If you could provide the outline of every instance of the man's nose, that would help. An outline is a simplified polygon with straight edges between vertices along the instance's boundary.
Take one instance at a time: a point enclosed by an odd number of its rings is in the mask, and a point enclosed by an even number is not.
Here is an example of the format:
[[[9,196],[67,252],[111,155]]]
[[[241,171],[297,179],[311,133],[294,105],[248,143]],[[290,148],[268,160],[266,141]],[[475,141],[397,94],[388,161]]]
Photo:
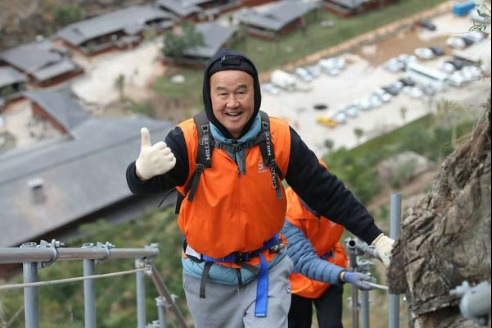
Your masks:
[[[238,100],[235,94],[230,94],[227,100],[227,106],[230,107],[237,107],[239,104]]]

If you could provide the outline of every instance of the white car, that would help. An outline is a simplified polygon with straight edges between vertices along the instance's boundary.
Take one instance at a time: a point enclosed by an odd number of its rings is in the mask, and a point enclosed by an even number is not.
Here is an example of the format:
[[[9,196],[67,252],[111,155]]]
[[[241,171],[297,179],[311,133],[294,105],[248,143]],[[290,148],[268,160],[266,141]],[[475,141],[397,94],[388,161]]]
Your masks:
[[[350,104],[346,106],[339,110],[339,112],[341,112],[345,113],[348,117],[353,118],[357,117],[359,115],[360,109],[357,107],[359,106],[354,104]]]
[[[405,86],[402,90],[402,92],[412,98],[419,98],[423,96],[424,94],[424,92],[420,88],[413,86]]]
[[[466,43],[462,38],[458,37],[451,37],[446,40],[446,44],[451,47],[455,49],[463,49],[466,47]]]
[[[471,30],[473,31],[468,31],[464,36],[468,38],[474,42],[475,43],[477,43],[485,39],[485,35],[483,32],[476,30]]]
[[[345,63],[345,59],[341,57],[332,57],[330,58],[320,59],[318,63],[318,64],[321,68],[323,70],[327,72],[331,75],[338,75],[338,73],[345,68],[346,64]]]
[[[392,96],[387,92],[381,88],[376,88],[378,89],[374,90],[373,95],[374,95],[380,98],[383,103],[385,103],[389,102],[392,98]]]
[[[464,66],[461,71],[463,75],[467,78],[468,81],[475,81],[481,78],[482,74],[482,73],[481,69],[475,66]]]
[[[340,112],[336,112],[331,118],[339,124],[345,124],[347,121],[347,115],[344,113]]]
[[[314,78],[309,72],[306,68],[302,67],[297,67],[294,72],[294,75],[298,77],[301,80],[305,82],[311,82]]]
[[[304,68],[308,71],[308,73],[314,78],[316,78],[320,76],[320,69],[318,65],[311,65],[313,66],[308,66]]]
[[[264,83],[262,84],[261,85],[261,89],[264,91],[269,93],[273,95],[277,95],[280,94],[280,89],[273,84],[271,83]]]
[[[402,71],[404,71],[405,67],[405,64],[397,58],[390,58],[383,66],[384,68],[389,71],[394,73]]]
[[[434,58],[434,54],[432,50],[428,48],[416,48],[414,51],[415,55],[419,58],[427,60]]]
[[[405,54],[400,54],[397,58],[404,66],[404,70],[405,70],[407,65],[411,62],[415,62],[417,61],[417,57],[413,55],[404,53]]]

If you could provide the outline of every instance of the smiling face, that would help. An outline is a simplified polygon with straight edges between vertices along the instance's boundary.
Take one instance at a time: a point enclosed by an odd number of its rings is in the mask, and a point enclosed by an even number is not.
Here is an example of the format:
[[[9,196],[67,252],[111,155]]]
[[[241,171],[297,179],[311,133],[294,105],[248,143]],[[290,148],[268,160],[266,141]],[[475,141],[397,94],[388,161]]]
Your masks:
[[[214,115],[217,119],[229,132],[233,138],[239,138],[243,129],[254,113],[254,82],[252,76],[245,72],[237,70],[224,70],[213,74],[210,78],[210,93],[212,106]]]

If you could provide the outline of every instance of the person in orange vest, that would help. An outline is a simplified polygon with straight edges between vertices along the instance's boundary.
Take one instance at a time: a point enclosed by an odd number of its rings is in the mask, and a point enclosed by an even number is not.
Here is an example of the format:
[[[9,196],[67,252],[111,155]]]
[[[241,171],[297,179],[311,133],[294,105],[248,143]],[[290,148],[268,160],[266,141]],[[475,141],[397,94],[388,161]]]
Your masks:
[[[287,202],[283,183],[284,179],[310,206],[324,216],[344,226],[359,238],[369,244],[374,243],[388,266],[394,241],[383,233],[367,210],[335,175],[331,174],[319,163],[317,158],[287,121],[269,116],[261,110],[261,89],[257,68],[246,55],[236,50],[223,48],[208,61],[204,72],[202,97],[205,111],[180,123],[166,134],[165,140],[152,143],[149,128],[141,128],[140,154],[127,166],[126,177],[129,188],[135,194],[161,194],[175,188],[179,191],[180,204],[177,222],[184,235],[182,258],[184,289],[188,306],[196,328],[244,328],[287,328],[291,298],[289,277],[294,267],[285,249],[286,240],[280,232],[284,224]]]
[[[373,289],[367,282],[375,282],[374,278],[364,273],[346,271],[348,260],[345,250],[339,241],[344,231],[344,227],[320,216],[317,212],[310,207],[290,188],[286,189],[287,202],[286,220],[282,231],[288,242],[287,252],[294,264],[294,270],[290,277],[292,298],[288,319],[288,328],[311,328],[314,304],[319,328],[342,328],[342,306],[343,284],[349,282],[361,290],[367,291]],[[322,165],[326,166],[325,162],[319,161]]]

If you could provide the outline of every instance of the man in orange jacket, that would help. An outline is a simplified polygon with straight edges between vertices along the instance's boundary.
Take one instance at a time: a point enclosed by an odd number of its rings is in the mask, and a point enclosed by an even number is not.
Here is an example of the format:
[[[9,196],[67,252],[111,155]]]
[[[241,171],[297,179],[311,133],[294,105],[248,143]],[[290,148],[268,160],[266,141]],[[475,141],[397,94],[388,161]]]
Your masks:
[[[162,193],[176,187],[183,199],[179,209],[178,223],[185,237],[182,256],[183,272],[183,286],[195,327],[212,328],[286,328],[291,299],[289,277],[294,264],[286,253],[280,232],[284,223],[287,204],[283,179],[314,209],[324,216],[342,225],[363,241],[374,244],[386,265],[389,265],[393,241],[383,233],[367,210],[335,175],[330,174],[319,162],[315,155],[285,120],[271,117],[261,110],[261,92],[259,76],[255,65],[245,54],[233,49],[220,49],[205,67],[202,93],[204,110],[197,119],[191,118],[180,123],[166,135],[165,139],[152,144],[149,130],[142,127],[140,152],[136,160],[131,162],[127,169],[127,184],[134,194]],[[210,165],[196,162],[197,157],[202,151]],[[199,137],[200,132],[208,134],[207,138]],[[201,122],[200,116],[209,119],[206,123]]]
[[[321,216],[307,205],[292,189],[288,187],[286,194],[288,203],[285,223],[282,231],[288,242],[287,252],[294,264],[294,271],[290,276],[292,300],[288,318],[288,328],[310,328],[312,323],[312,313],[313,303],[316,308],[318,324],[320,328],[342,328],[342,305],[343,283],[350,283],[362,290],[372,290],[371,286],[365,282],[370,281],[374,282],[373,278],[363,273],[355,272],[346,272],[347,262],[347,256],[343,247],[339,241],[344,231],[344,227]],[[326,164],[320,161],[325,167]]]

